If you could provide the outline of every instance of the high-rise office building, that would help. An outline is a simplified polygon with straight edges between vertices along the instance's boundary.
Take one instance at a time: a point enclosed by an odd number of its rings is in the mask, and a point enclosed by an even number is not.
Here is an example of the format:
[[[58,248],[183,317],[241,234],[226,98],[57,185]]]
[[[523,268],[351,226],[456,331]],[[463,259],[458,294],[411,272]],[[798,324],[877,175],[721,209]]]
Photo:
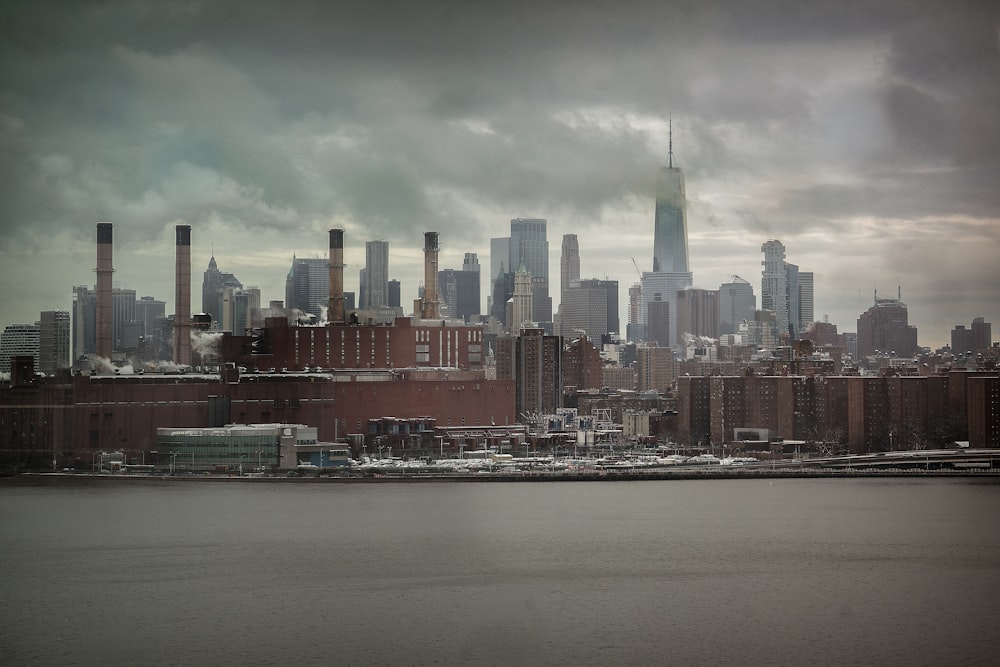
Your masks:
[[[775,327],[779,336],[789,332],[788,285],[788,276],[785,261],[785,248],[779,240],[769,240],[762,245],[761,250],[764,254],[762,276],[761,309],[774,312],[775,318]]]
[[[532,291],[534,286],[531,275],[522,263],[514,275],[514,288],[510,303],[511,311],[508,320],[508,326],[512,335],[517,336],[522,327],[532,324]]]
[[[13,324],[5,327],[4,331],[0,334],[0,372],[11,373],[11,359],[15,356],[31,356],[34,360],[34,368],[39,369],[40,337],[39,325],[35,324]]]
[[[661,300],[665,305],[667,316],[667,336],[665,340],[657,336],[658,345],[674,348],[679,347],[682,342],[677,327],[677,293],[692,286],[692,274],[688,272],[645,272],[642,274],[641,295],[642,306],[640,312],[647,319],[654,310],[653,303]],[[663,321],[654,323],[645,318],[643,324],[647,325],[647,340],[654,340],[653,335],[654,328],[658,330]],[[660,309],[658,304],[654,309]]]
[[[797,333],[801,333],[807,330],[810,324],[815,321],[814,308],[814,273],[801,271],[798,274],[798,294],[799,316]]]
[[[72,348],[74,361],[85,355],[94,353],[96,349],[96,292],[86,286],[74,286],[73,291],[72,314]]]
[[[673,164],[671,125],[667,164],[661,168],[657,176],[653,252],[653,272],[643,272],[641,279],[641,300],[640,317],[644,318],[640,323],[647,325],[647,338],[654,325],[646,319],[651,311],[650,304],[654,303],[654,295],[659,294],[661,301],[666,303],[669,315],[667,346],[675,348],[680,345],[679,334],[677,330],[677,292],[692,286],[692,279],[688,259],[688,246],[686,216],[686,200],[684,176],[682,170]]]
[[[298,310],[320,318],[329,306],[329,279],[330,271],[328,258],[300,258],[293,256],[292,265],[286,278],[285,297],[285,307],[290,310]]]
[[[655,343],[657,346],[670,349],[672,347],[671,340],[671,320],[670,303],[662,298],[662,293],[654,293],[647,307],[647,333],[646,340],[651,343]]]
[[[653,272],[672,273],[685,273],[690,271],[688,259],[688,240],[687,235],[685,182],[683,172],[673,165],[672,142],[672,123],[671,123],[667,164],[660,169],[657,180],[653,257]]]
[[[879,352],[905,358],[913,357],[917,351],[917,328],[908,324],[908,308],[899,298],[895,299],[878,298],[876,294],[874,305],[859,316],[857,323],[857,350],[858,358],[866,357]]]
[[[786,262],[785,264],[786,280],[788,319],[789,324],[786,332],[792,340],[796,338],[799,331],[800,313],[800,309],[799,298],[800,294],[799,277],[799,266]]]
[[[560,265],[560,304],[564,303],[566,299],[566,294],[572,282],[576,281],[580,279],[580,255],[578,238],[576,234],[564,234],[562,242]]]
[[[136,302],[135,311],[135,319],[140,325],[140,334],[148,341],[158,338],[160,333],[161,323],[165,316],[165,302],[157,299],[151,296],[143,296]]]
[[[112,292],[112,338],[114,351],[125,351],[128,347],[129,337],[126,332],[136,320],[135,308],[136,304],[136,289],[114,288]]]
[[[358,303],[357,308],[364,310],[367,306],[367,272],[365,268],[361,268],[359,271],[359,284]]]
[[[599,341],[603,335],[619,332],[618,281],[595,279],[578,280],[571,281],[563,294],[563,299],[560,310],[561,317],[560,332],[564,337],[576,337],[582,332],[592,339]]]
[[[364,278],[365,284],[363,291],[365,299],[364,308],[369,309],[376,309],[388,306],[389,256],[389,248],[388,241],[381,240],[366,241],[366,262]]]
[[[713,338],[719,338],[719,291],[689,288],[677,292],[677,327],[678,335],[688,334]]]
[[[50,375],[61,369],[70,367],[70,313],[66,311],[41,311],[38,325],[39,331],[39,340],[38,371]]]
[[[958,325],[951,331],[951,346],[953,354],[960,355],[968,353],[976,354],[990,347],[992,343],[991,324],[982,317],[976,317],[968,329],[963,325]]]
[[[477,253],[468,252],[464,254],[462,271],[480,272],[480,265]]]
[[[395,279],[393,279],[388,282],[388,306],[391,308],[401,308],[401,285],[399,281]]]
[[[719,290],[719,323],[720,335],[732,334],[737,332],[742,321],[753,321],[757,306],[752,284],[739,276],[734,275],[732,282],[721,284]]]
[[[223,318],[222,313],[222,293],[225,288],[232,288],[239,289],[243,287],[242,283],[232,273],[222,272],[218,267],[216,260],[213,254],[203,277],[201,312],[211,316],[214,327],[221,327]],[[288,296],[289,282],[291,271],[286,279],[286,306]]]
[[[628,294],[629,299],[628,308],[628,320],[626,334],[626,340],[633,342],[646,340],[646,329],[645,325],[640,323],[646,318],[640,316],[640,310],[642,305],[641,294],[641,283],[636,283],[629,287]]]
[[[505,323],[505,304],[512,294],[512,280],[508,280],[507,275],[511,272],[510,257],[510,237],[490,238],[490,273],[487,304],[488,314]]]
[[[447,316],[468,322],[475,316],[479,315],[481,299],[480,290],[480,273],[476,270],[464,270],[446,269],[438,272],[438,283],[439,295],[444,311]]]
[[[547,221],[543,219],[531,219],[518,218],[510,220],[510,267],[519,267],[523,264],[527,272],[531,275],[532,289],[532,320],[539,323],[552,321],[552,307],[549,292],[549,267],[548,262],[549,248],[547,238]]]

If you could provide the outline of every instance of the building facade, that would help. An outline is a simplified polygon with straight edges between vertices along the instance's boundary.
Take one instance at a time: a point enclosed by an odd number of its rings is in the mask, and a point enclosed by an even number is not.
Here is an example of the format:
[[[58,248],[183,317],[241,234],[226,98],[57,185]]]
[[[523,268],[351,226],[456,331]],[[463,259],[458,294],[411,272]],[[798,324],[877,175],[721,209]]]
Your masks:
[[[874,305],[860,315],[857,324],[857,350],[858,358],[868,357],[878,352],[904,358],[913,357],[917,351],[917,328],[908,324],[908,308],[900,299],[876,298]]]
[[[721,284],[719,290],[719,334],[723,335],[737,333],[740,325],[744,321],[750,321],[754,319],[757,303],[752,284],[744,279],[734,275],[732,282]]]
[[[775,328],[778,335],[787,334],[789,330],[788,275],[785,260],[785,248],[779,240],[769,240],[762,245],[761,250],[764,255],[761,288],[761,309],[773,312],[775,319]]]
[[[7,373],[12,372],[11,359],[16,356],[29,356],[33,358],[35,368],[39,368],[40,344],[40,329],[38,324],[13,324],[5,327],[4,331],[0,334],[0,372]]]
[[[38,370],[43,373],[51,375],[61,369],[70,368],[70,315],[68,311],[41,311],[38,325],[39,333]]]
[[[522,330],[519,336],[502,336],[497,339],[496,368],[498,380],[513,380],[515,388],[515,410],[519,420],[523,420],[526,415],[555,413],[562,405],[562,337],[546,335],[542,329],[531,328]]]
[[[388,306],[389,258],[389,248],[388,241],[381,240],[366,241],[366,265],[364,270],[361,308],[371,310]]]
[[[522,264],[531,276],[532,286],[532,320],[541,323],[552,321],[552,305],[549,290],[549,245],[547,239],[547,221],[543,219],[516,218],[510,221],[510,260],[508,266],[519,268]]]
[[[678,335],[688,334],[716,339],[720,336],[719,315],[719,291],[690,288],[677,293],[677,323]]]
[[[563,292],[563,301],[561,305],[560,328],[562,335],[569,337],[575,336],[582,332],[592,339],[599,340],[607,334],[619,332],[619,318],[618,299],[619,289],[617,280],[585,279],[572,281]]]

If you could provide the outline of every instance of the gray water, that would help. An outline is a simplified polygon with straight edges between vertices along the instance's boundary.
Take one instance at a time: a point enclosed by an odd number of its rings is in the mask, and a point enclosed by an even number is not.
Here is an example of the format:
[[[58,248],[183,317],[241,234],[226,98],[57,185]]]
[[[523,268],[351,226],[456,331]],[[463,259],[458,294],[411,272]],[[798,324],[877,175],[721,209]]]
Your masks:
[[[804,664],[996,664],[1000,657],[1000,485],[987,480],[823,479],[560,483],[298,484],[183,482],[0,487],[0,662],[7,664]]]

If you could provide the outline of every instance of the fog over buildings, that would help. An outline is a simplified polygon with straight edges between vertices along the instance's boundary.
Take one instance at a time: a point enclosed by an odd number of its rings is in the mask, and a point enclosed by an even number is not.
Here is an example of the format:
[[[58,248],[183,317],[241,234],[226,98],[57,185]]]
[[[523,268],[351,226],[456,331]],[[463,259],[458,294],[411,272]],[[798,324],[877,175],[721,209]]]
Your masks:
[[[902,293],[921,346],[947,345],[952,327],[979,317],[1000,322],[1000,126],[999,10],[991,3],[789,4],[767,1],[683,7],[670,3],[506,3],[494,6],[381,2],[214,3],[74,3],[55,10],[44,3],[9,4],[0,9],[3,56],[0,60],[0,161],[5,191],[0,200],[0,278],[17,289],[0,292],[0,326],[38,321],[40,311],[73,310],[73,286],[95,286],[94,224],[114,223],[114,289],[126,287],[164,301],[167,316],[176,310],[172,279],[175,224],[192,225],[191,265],[197,279],[214,255],[220,267],[259,289],[262,303],[283,298],[291,257],[322,257],[325,230],[342,227],[351,241],[344,250],[346,290],[362,293],[359,276],[366,264],[365,241],[383,239],[391,249],[390,278],[399,280],[406,311],[423,281],[422,233],[431,228],[441,233],[440,268],[458,270],[467,252],[490,258],[490,279],[481,279],[481,310],[487,312],[497,249],[490,242],[509,233],[511,220],[546,220],[548,244],[543,287],[550,298],[564,293],[555,271],[564,234],[577,235],[581,277],[617,280],[623,305],[639,269],[652,272],[657,171],[668,160],[671,117],[674,165],[684,170],[690,286],[712,291],[742,275],[761,293],[761,245],[780,239],[804,286],[811,276],[814,315],[850,332],[878,294]]]

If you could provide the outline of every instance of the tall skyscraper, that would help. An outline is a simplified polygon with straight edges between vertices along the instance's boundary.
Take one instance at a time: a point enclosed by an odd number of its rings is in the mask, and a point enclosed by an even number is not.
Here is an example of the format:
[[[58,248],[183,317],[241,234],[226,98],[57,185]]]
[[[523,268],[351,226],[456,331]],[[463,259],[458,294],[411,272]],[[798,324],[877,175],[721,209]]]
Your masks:
[[[522,262],[514,275],[514,288],[511,300],[511,314],[509,318],[508,326],[513,336],[517,336],[522,327],[532,323],[532,292],[534,284],[531,275]]]
[[[670,310],[670,303],[662,298],[662,294],[657,292],[652,295],[647,307],[647,341],[660,347],[671,348],[671,326],[672,316]]]
[[[70,367],[70,315],[68,311],[41,311],[38,325],[39,331],[39,350],[37,370],[50,375],[61,369]]]
[[[512,271],[510,263],[510,237],[490,238],[490,273],[487,304],[488,313],[504,323],[505,319],[504,310],[507,299],[511,296],[506,287],[508,281],[506,273]]]
[[[463,320],[467,322],[473,317],[480,314],[481,297],[480,292],[480,272],[473,270],[463,270],[445,269],[439,272],[438,283],[441,301],[444,308],[444,314],[450,317]]]
[[[214,327],[221,327],[223,319],[222,307],[223,289],[228,288],[240,289],[244,286],[232,273],[223,272],[219,269],[213,253],[203,278],[201,311],[211,316]],[[289,292],[289,282],[292,278],[291,270],[286,280],[286,306]],[[296,260],[293,255],[293,265]]]
[[[112,330],[113,350],[122,351],[126,349],[126,330],[136,319],[135,309],[136,303],[136,290],[124,288],[113,288],[112,293]]]
[[[685,184],[683,172],[673,165],[672,148],[672,123],[671,121],[667,164],[661,168],[657,178],[653,257],[653,272],[672,273],[682,273],[689,272]]]
[[[600,341],[603,335],[619,332],[618,281],[594,279],[573,280],[564,292],[563,301],[561,305],[561,335],[567,338],[577,336],[582,330],[590,339]]]
[[[96,292],[86,286],[74,286],[73,291],[72,314],[72,352],[74,361],[85,355],[96,352]]]
[[[629,301],[628,308],[627,340],[633,342],[646,340],[645,326],[640,322],[645,319],[640,316],[641,302],[641,283],[634,283],[628,290]]]
[[[285,305],[287,309],[295,309],[314,315],[319,319],[329,306],[329,279],[330,271],[328,258],[300,258],[293,256],[292,265],[286,278]]]
[[[365,275],[366,287],[363,291],[365,296],[365,308],[374,309],[388,306],[389,256],[389,250],[388,241],[381,240],[366,241],[366,260]]]
[[[810,324],[815,321],[814,308],[814,273],[801,271],[798,274],[798,292],[799,318],[797,334],[806,331]]]
[[[653,311],[651,305],[657,300],[662,301],[665,305],[668,319],[666,323],[668,327],[666,340],[658,337],[658,343],[662,346],[677,348],[682,344],[677,327],[677,295],[679,291],[689,288],[692,284],[692,274],[688,272],[644,272],[642,276],[641,291],[642,307],[640,313],[647,319]],[[644,318],[643,324],[647,324],[647,340],[653,340],[654,323]],[[657,327],[663,322],[657,322]]]
[[[560,304],[564,303],[566,299],[566,294],[572,282],[580,279],[580,255],[578,238],[576,234],[565,234],[562,240],[562,244],[560,264]]]
[[[900,299],[878,298],[876,294],[874,305],[859,316],[857,323],[857,358],[862,358],[873,354],[877,351],[905,358],[913,357],[917,350],[917,328],[908,324],[908,308]]]
[[[464,255],[462,271],[480,272],[480,265],[477,253],[466,252]]]
[[[510,253],[510,267],[519,267],[523,264],[527,272],[531,275],[532,289],[532,319],[539,323],[552,321],[552,307],[549,292],[549,271],[548,260],[549,250],[547,238],[547,221],[543,219],[529,219],[517,218],[511,220]]]
[[[401,283],[397,280],[393,279],[388,282],[388,306],[391,308],[401,308]]]
[[[788,287],[787,283],[788,275],[785,264],[785,248],[779,240],[769,240],[761,246],[761,250],[764,254],[762,277],[761,309],[773,311],[775,318],[775,329],[779,335],[789,333]]]
[[[681,346],[677,329],[677,292],[691,286],[693,281],[689,266],[686,215],[686,198],[683,171],[673,165],[672,140],[672,122],[671,124],[667,164],[660,169],[657,177],[653,253],[653,272],[643,272],[641,279],[641,300],[640,317],[644,318],[641,323],[647,325],[647,337],[655,326],[646,319],[652,310],[659,312],[660,306],[649,307],[654,301],[654,295],[660,295],[660,300],[666,303],[668,314],[668,327],[667,346],[674,348]]]
[[[719,326],[721,335],[732,334],[736,333],[744,320],[749,322],[754,320],[757,305],[752,283],[734,274],[732,282],[721,284],[719,291],[719,299],[720,319]]]
[[[677,293],[677,305],[678,335],[682,336],[686,334],[715,338],[719,338],[719,291],[689,288]]]
[[[165,302],[157,299],[151,296],[143,296],[136,302],[135,311],[136,322],[140,323],[140,335],[149,341],[159,338],[162,320],[165,318]]]

